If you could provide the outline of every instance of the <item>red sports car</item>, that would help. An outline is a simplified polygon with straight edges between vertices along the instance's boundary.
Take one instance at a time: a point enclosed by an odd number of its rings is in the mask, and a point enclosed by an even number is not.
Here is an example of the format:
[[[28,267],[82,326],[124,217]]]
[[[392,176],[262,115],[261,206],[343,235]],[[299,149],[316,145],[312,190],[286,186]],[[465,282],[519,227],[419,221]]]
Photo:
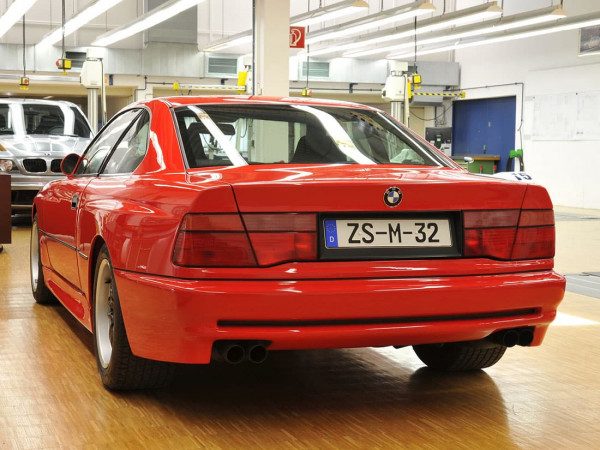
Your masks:
[[[31,285],[37,303],[48,303],[57,298],[94,336],[98,365],[103,384],[112,389],[160,386],[169,380],[174,363],[208,364],[215,357],[234,363],[246,360],[259,363],[275,350],[411,345],[425,365],[441,370],[471,370],[492,366],[510,346],[539,346],[564,294],[565,279],[553,271],[555,230],[552,205],[546,190],[539,186],[469,174],[381,110],[355,104],[317,100],[233,96],[166,98],[133,104],[116,115],[92,141],[83,156],[69,155],[61,164],[67,179],[48,184],[35,199],[31,245]]]

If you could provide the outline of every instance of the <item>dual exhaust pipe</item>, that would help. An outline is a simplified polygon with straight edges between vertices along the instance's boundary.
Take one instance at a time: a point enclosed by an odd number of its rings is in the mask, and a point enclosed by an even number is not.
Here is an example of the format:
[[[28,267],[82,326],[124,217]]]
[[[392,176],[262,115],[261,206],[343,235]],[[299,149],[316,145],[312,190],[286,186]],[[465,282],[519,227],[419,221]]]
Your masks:
[[[256,364],[261,364],[267,359],[268,355],[267,342],[251,341],[220,341],[215,343],[213,352],[216,357],[230,364],[238,364],[246,360]]]
[[[534,334],[534,327],[524,327],[522,328],[517,328],[497,331],[489,336],[486,340],[498,344],[508,347],[514,347],[515,345],[524,346],[530,346],[533,340]]]

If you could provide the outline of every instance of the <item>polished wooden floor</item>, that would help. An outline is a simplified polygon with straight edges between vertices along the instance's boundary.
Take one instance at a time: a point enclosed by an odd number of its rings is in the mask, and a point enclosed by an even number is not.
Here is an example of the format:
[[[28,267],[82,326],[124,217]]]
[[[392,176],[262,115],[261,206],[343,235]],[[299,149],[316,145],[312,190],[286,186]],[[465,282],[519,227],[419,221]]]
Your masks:
[[[264,365],[189,367],[182,371],[172,388],[156,391],[115,394],[103,390],[97,375],[90,336],[60,306],[42,307],[34,304],[29,288],[28,249],[29,227],[21,226],[14,228],[14,243],[0,253],[0,448],[53,448],[57,447],[126,448],[435,448],[600,448],[600,299],[567,293],[559,318],[549,332],[544,347],[510,349],[502,361],[488,370],[470,374],[441,375],[423,368],[411,349],[372,349],[274,353]],[[600,272],[600,220],[584,220],[568,211],[558,225],[558,268],[565,273]]]

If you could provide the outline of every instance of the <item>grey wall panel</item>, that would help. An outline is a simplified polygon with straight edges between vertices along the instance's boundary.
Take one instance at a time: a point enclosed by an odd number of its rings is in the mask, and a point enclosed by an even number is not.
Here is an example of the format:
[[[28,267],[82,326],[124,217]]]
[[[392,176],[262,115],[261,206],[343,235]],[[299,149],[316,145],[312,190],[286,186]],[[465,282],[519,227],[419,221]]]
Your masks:
[[[197,7],[193,7],[188,10],[178,15],[155,26],[146,32],[146,42],[180,43],[197,44],[197,36],[198,20]],[[163,4],[167,0],[145,0],[145,11],[151,10]]]
[[[144,50],[116,49],[107,49],[106,58],[104,62],[105,72],[109,74],[142,74],[142,62]]]
[[[0,70],[12,70],[23,71],[23,59],[22,46],[12,44],[10,45],[0,45]],[[28,70],[32,70],[34,67],[34,52],[32,46],[26,46],[26,63]]]
[[[460,82],[460,65],[454,62],[432,61],[418,61],[417,66],[418,72],[422,75],[423,83],[432,86],[458,86]]]
[[[140,73],[145,75],[162,76],[199,77],[203,76],[203,54],[198,52],[196,44],[174,44],[152,43],[143,51],[142,58],[142,69]]]

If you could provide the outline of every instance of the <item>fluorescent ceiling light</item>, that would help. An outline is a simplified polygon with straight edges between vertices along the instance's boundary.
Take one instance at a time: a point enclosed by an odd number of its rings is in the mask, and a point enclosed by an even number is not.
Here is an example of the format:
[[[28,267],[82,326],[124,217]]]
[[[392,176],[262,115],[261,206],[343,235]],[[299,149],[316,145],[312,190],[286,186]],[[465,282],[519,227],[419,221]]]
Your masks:
[[[506,16],[495,22],[482,25],[478,24],[468,27],[458,28],[453,32],[418,40],[418,45],[426,45],[454,41],[474,36],[478,36],[527,27],[533,25],[556,21],[566,18],[566,14],[562,8],[558,7],[551,7],[543,9],[511,16]],[[370,49],[362,51],[354,51],[343,53],[347,57],[360,57],[369,56],[382,53],[396,52],[403,49],[414,47],[414,42],[404,42],[404,43]]]
[[[491,2],[429,18],[418,21],[416,33],[421,34],[446,29],[450,27],[483,20],[495,19],[501,15],[501,10],[497,7],[496,2]],[[378,45],[383,43],[411,37],[415,36],[415,29],[413,24],[390,29],[382,30],[377,32],[364,35],[358,39],[354,38],[349,42],[337,44],[317,49],[311,49],[310,56],[316,56],[354,50],[372,45]]]
[[[581,53],[578,55],[579,57],[596,56],[600,55],[600,51],[592,51],[594,52],[589,52]]]
[[[311,24],[343,17],[363,11],[368,8],[368,4],[362,0],[347,0],[339,2],[311,11],[294,16],[290,18],[290,25],[299,26],[307,26]],[[202,51],[210,52],[219,51],[228,48],[252,43],[252,30],[248,30],[211,43]]]
[[[539,24],[521,32],[505,33],[501,33],[497,36],[489,36],[483,39],[463,42],[459,41],[455,44],[441,47],[421,49],[417,51],[417,56],[439,53],[443,52],[492,44],[534,37],[565,31],[575,30],[581,28],[600,25],[600,13],[595,13],[567,18],[555,25]],[[389,55],[387,59],[404,59],[415,57],[415,51],[402,54]]]
[[[435,6],[430,1],[420,0],[413,3],[383,11],[339,25],[327,28],[316,33],[311,33],[306,40],[307,44],[314,44],[314,43],[358,34],[365,31],[379,27],[385,26],[400,21],[428,14],[432,14],[435,10]]]
[[[160,23],[167,20],[188,9],[201,3],[206,0],[171,0],[147,12],[134,21],[110,31],[98,37],[92,44],[92,46],[104,47],[132,36],[155,26]]]
[[[347,0],[316,9],[293,17],[290,21],[290,25],[301,26],[308,26],[326,21],[337,19],[362,12],[368,11],[368,3],[363,0]]]
[[[252,31],[247,31],[240,33],[214,42],[207,47],[202,50],[208,52],[212,52],[222,50],[228,48],[252,43]]]
[[[0,17],[0,38],[13,27],[29,10],[36,2],[38,0],[15,0],[7,9],[5,13]]]
[[[67,36],[73,33],[83,26],[91,21],[117,4],[124,0],[98,0],[74,16],[64,24],[64,35]],[[52,45],[62,40],[62,27],[59,27],[48,34],[37,44],[41,46],[48,45]]]

